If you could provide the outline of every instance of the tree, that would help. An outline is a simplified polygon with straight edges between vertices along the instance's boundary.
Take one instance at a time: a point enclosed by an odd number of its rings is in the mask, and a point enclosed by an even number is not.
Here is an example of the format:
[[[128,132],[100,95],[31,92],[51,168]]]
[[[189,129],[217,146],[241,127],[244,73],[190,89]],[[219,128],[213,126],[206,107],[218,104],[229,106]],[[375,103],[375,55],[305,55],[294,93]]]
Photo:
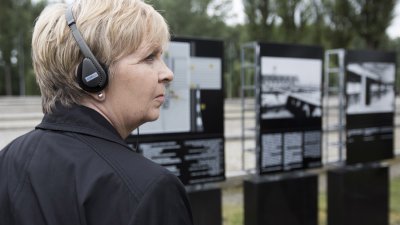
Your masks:
[[[43,1],[33,5],[30,0],[2,0],[0,3],[0,22],[3,26],[0,26],[0,53],[1,51],[0,64],[1,68],[0,73],[0,79],[4,81],[4,85],[0,87],[0,94],[12,95],[16,93],[23,94],[25,93],[25,85],[24,85],[27,74],[32,71],[30,45],[34,19],[47,3]]]
[[[13,4],[12,0],[4,0],[0,2],[0,22],[3,26],[0,26],[0,39],[1,61],[1,65],[3,68],[4,86],[6,95],[12,95],[11,67],[11,61],[12,41],[15,35],[15,20],[10,20],[12,17],[12,8]]]
[[[352,3],[357,16],[354,19],[354,29],[357,34],[364,42],[365,47],[372,49],[377,49],[382,47],[384,42],[387,37],[386,33],[386,29],[390,24],[393,18],[393,11],[396,1],[396,0],[375,1],[365,0],[353,0]]]
[[[308,6],[310,20],[310,24],[308,24],[306,33],[308,33],[307,42],[312,43],[316,43],[324,46],[326,45],[324,35],[327,29],[327,27],[324,22],[325,13],[322,2],[321,0],[313,0]]]
[[[279,36],[282,41],[293,43],[294,42],[299,42],[305,36],[304,31],[307,24],[307,17],[305,16],[307,8],[302,6],[305,6],[301,0],[288,0],[286,1],[275,1],[275,5],[277,17],[279,17],[281,22],[280,23],[279,30],[280,36]]]
[[[327,41],[330,43],[330,48],[348,48],[351,44],[354,38],[355,34],[353,28],[354,24],[353,23],[354,18],[356,15],[352,6],[349,0],[335,1],[337,0],[322,0],[323,4],[324,10],[326,16],[324,18],[328,29],[326,33],[326,37],[330,40]]]
[[[275,15],[274,17],[272,6],[272,0],[243,0],[243,3],[247,20],[247,25],[246,23],[247,30],[249,34],[249,38],[260,41],[268,41],[273,39],[274,33]]]
[[[318,0],[311,1],[307,0],[287,0],[283,1],[279,0],[243,0],[247,17],[247,24],[249,35],[253,40],[266,41],[297,43],[316,43],[312,41],[316,39],[319,41],[323,40],[321,37],[322,23],[320,19],[324,13],[320,11],[322,7]],[[316,31],[320,33],[313,33]]]
[[[172,34],[176,36],[212,37],[217,38],[226,37],[227,31],[227,27],[224,21],[231,6],[231,2],[227,0],[219,1],[221,3],[211,0],[149,0],[150,3],[165,17],[170,27]]]
[[[327,17],[325,17],[329,28],[328,37],[333,48],[347,48],[352,47],[376,49],[383,46],[385,40],[387,40],[386,30],[393,18],[393,10],[396,0],[379,1],[361,0],[345,0],[341,1],[331,0],[323,0],[324,7]]]

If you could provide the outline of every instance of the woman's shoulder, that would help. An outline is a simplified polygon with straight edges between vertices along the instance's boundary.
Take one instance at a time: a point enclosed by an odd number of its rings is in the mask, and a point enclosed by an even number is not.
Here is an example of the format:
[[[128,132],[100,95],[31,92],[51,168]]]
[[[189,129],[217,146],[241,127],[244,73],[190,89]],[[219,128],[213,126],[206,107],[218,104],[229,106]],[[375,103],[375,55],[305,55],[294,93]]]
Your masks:
[[[143,156],[141,153],[136,152],[127,145],[123,145],[105,140],[100,140],[93,138],[84,137],[85,140],[83,141],[99,161],[97,163],[101,164],[101,166],[105,168],[104,174],[112,175],[115,178],[119,180],[119,184],[123,185],[134,195],[138,198],[144,194],[152,184],[159,182],[175,183],[181,186],[181,184],[178,178],[165,168]]]

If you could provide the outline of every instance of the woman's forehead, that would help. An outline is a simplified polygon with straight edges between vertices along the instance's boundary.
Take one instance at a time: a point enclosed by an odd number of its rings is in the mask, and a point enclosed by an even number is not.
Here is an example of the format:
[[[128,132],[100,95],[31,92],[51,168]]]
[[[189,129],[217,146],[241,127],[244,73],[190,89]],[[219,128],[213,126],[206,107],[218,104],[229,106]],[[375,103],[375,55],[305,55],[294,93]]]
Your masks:
[[[166,45],[161,43],[150,43],[145,41],[145,42],[141,44],[137,50],[138,53],[141,54],[146,54],[156,52],[162,52],[164,49]]]
[[[142,58],[146,57],[151,54],[156,53],[162,53],[163,51],[162,47],[159,45],[152,45],[146,44],[148,45],[140,45],[137,49],[130,53],[124,56],[132,59],[139,60]],[[124,57],[122,54],[121,57]]]

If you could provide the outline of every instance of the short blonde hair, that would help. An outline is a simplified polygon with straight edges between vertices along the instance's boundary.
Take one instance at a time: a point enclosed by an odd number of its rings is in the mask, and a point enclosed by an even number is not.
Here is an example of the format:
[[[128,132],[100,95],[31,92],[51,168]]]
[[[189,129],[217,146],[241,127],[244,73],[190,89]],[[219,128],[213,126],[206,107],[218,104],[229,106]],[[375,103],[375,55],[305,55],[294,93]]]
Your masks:
[[[168,27],[163,17],[151,6],[140,0],[77,0],[73,5],[73,12],[78,28],[89,47],[98,60],[109,67],[110,79],[113,75],[113,65],[121,58],[134,52],[144,44],[164,48],[169,40],[170,36]],[[68,5],[58,3],[46,7],[37,19],[33,32],[32,43],[32,59],[37,81],[42,95],[42,107],[44,113],[51,113],[57,101],[64,105],[78,104],[87,93],[81,89],[76,81],[75,74],[76,69],[83,58],[78,46],[74,39],[65,19],[65,12]]]

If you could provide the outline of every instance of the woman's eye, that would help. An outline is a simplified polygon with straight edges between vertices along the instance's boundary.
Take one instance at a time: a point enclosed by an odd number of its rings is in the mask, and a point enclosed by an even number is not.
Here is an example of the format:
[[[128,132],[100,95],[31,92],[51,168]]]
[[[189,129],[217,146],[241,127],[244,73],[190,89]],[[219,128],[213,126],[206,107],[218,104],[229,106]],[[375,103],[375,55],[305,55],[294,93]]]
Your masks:
[[[153,62],[155,60],[156,56],[153,52],[152,54],[151,54],[145,58],[145,61],[148,62]]]

